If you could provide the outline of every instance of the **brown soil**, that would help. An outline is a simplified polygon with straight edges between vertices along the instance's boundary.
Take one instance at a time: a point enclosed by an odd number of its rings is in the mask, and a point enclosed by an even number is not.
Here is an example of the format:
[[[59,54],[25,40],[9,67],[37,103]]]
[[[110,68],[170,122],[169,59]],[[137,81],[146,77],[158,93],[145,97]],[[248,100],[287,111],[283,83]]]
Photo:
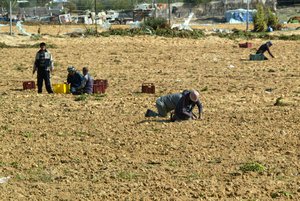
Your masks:
[[[50,49],[55,59],[55,70],[52,77],[52,83],[63,83],[66,79],[68,65],[73,65],[79,69],[89,65],[91,74],[96,78],[108,79],[109,85],[105,96],[93,95],[82,101],[75,101],[76,97],[68,94],[38,94],[34,91],[22,91],[22,81],[37,79],[31,73],[36,49],[5,48],[0,50],[1,59],[0,100],[0,148],[0,177],[12,176],[8,182],[0,185],[0,196],[2,200],[273,200],[300,200],[300,141],[299,137],[300,123],[300,99],[299,74],[300,45],[299,41],[273,41],[272,53],[277,57],[268,61],[248,61],[249,54],[256,50],[238,48],[238,42],[245,42],[212,37],[196,40],[188,39],[152,37],[122,37],[76,38],[45,36],[40,41],[34,41],[24,36],[9,36],[1,34],[0,41],[9,45],[32,44],[43,41],[54,44],[58,47]],[[170,123],[167,118],[145,118],[144,114],[147,108],[155,109],[155,101],[158,96],[193,88],[200,90],[204,108],[204,120]],[[261,172],[245,172],[240,169],[244,163],[257,162],[264,166],[265,170]],[[155,82],[157,94],[140,94],[143,82]],[[283,97],[285,106],[273,106],[278,97]],[[254,49],[265,41],[253,40]]]

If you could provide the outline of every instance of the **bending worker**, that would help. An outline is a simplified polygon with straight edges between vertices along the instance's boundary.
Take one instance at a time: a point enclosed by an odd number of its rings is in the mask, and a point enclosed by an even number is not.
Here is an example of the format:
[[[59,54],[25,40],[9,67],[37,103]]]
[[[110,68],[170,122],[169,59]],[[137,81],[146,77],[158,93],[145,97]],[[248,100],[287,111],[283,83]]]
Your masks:
[[[175,109],[177,104],[182,96],[182,93],[173,93],[175,94],[171,94],[159,97],[156,101],[156,107],[158,112],[148,109],[146,112],[145,117],[154,117],[158,116],[162,117],[166,117],[168,113]]]
[[[274,57],[271,52],[270,49],[271,46],[273,45],[271,41],[269,41],[267,42],[259,47],[259,48],[256,53],[257,54],[263,54],[264,56],[264,60],[268,60],[268,59],[264,54],[267,50],[269,54],[273,59]]]
[[[203,107],[201,101],[200,103],[199,94],[196,90],[185,90],[182,94],[182,96],[175,108],[175,113],[171,118],[172,121],[181,120],[193,120],[197,119],[196,115],[194,115],[192,111],[195,106],[196,105],[197,105],[199,113],[198,117],[199,119],[203,119]]]
[[[76,70],[73,66],[69,66],[67,69],[68,73],[67,82],[69,84],[71,84],[70,92],[74,95],[77,95],[82,94],[83,91],[82,90],[83,81],[84,79],[82,75],[78,72]]]

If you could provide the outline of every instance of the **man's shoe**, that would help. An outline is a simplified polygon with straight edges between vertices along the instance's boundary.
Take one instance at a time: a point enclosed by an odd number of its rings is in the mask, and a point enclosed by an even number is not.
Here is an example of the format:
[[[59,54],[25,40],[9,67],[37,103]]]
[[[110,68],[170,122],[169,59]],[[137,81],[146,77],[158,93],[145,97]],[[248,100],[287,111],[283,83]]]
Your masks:
[[[145,117],[155,117],[159,115],[155,112],[149,109],[148,108],[145,114]]]

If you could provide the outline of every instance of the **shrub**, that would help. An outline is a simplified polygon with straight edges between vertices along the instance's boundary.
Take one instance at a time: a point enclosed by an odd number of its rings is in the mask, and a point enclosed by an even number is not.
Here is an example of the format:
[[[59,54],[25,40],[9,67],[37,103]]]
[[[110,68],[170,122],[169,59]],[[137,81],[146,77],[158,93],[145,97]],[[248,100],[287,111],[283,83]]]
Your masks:
[[[254,25],[254,31],[258,32],[262,32],[266,31],[267,25],[266,21],[264,8],[262,4],[258,4],[257,7],[257,12],[255,13],[253,21]]]
[[[155,30],[160,29],[169,28],[169,26],[167,20],[163,18],[159,17],[157,18],[149,18],[145,20],[142,26],[145,27],[150,27]]]
[[[261,164],[256,162],[252,162],[250,163],[246,163],[241,166],[240,169],[243,172],[262,172],[266,169],[265,166],[264,166]]]
[[[107,37],[107,36],[112,35],[130,36],[141,35],[145,35],[149,34],[154,35],[165,37],[171,37],[190,38],[196,39],[199,38],[204,37],[204,32],[201,30],[188,31],[184,30],[176,30],[168,28],[159,28],[155,30],[150,27],[141,27],[143,28],[127,29],[113,29],[106,32],[103,32],[99,33],[99,35]]]
[[[92,35],[92,36],[96,35],[97,32],[96,32],[95,28],[89,27],[85,27],[86,29],[84,34],[87,35]]]
[[[272,12],[270,8],[268,8],[266,12],[266,21],[268,28],[269,26],[271,27],[275,30],[278,30],[280,26],[279,25],[279,20],[277,16]]]
[[[3,42],[0,42],[0,48],[9,48],[12,47]]]

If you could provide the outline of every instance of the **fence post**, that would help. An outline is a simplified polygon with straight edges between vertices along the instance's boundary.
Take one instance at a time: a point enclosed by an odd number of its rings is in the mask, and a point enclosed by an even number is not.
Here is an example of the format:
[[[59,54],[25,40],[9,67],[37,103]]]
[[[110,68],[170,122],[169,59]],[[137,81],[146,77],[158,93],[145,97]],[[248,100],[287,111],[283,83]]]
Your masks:
[[[10,0],[10,35],[12,35],[12,5]]]
[[[246,26],[246,31],[248,31],[249,27],[249,0],[247,0],[247,13]]]
[[[171,2],[170,1],[172,0],[168,0],[168,4],[169,14],[169,26],[171,26]]]
[[[96,0],[94,0],[95,6],[95,30],[97,35],[97,23],[96,19],[97,13],[97,7]]]

